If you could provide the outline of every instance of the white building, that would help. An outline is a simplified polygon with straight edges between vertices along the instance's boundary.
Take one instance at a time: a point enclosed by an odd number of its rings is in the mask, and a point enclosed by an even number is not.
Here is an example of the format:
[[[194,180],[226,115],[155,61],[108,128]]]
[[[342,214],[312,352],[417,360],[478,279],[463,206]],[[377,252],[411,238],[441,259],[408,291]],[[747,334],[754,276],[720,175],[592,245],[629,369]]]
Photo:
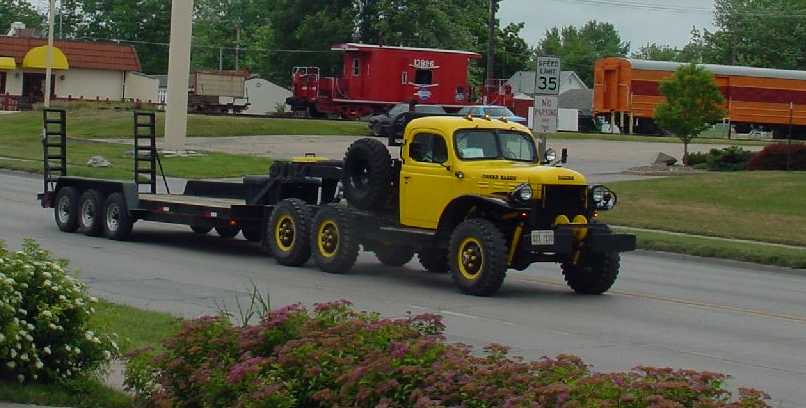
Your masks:
[[[512,88],[513,95],[524,94],[531,97],[535,95],[535,71],[519,71],[512,76],[507,82]],[[574,71],[562,71],[560,77],[560,94],[570,90],[581,89],[590,89],[579,77]]]
[[[122,100],[157,101],[158,81],[139,73],[141,66],[136,52],[133,47],[112,42],[92,42],[64,40],[54,42],[53,53],[53,70],[51,98],[67,100],[77,99],[118,101]],[[0,108],[13,109],[15,105],[22,108],[43,100],[45,89],[45,73],[48,51],[47,40],[31,36],[31,30],[11,30],[12,36],[0,36]]]

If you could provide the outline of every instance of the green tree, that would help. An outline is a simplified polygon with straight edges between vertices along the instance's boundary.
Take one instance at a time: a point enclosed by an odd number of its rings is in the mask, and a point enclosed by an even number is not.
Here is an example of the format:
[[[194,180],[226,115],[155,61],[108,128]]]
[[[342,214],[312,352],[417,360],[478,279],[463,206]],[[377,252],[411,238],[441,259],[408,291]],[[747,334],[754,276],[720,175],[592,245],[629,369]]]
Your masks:
[[[239,68],[249,68],[261,59],[258,55],[251,55],[261,53],[260,49],[270,44],[262,43],[266,38],[266,31],[270,30],[269,17],[274,1],[270,0],[196,0],[194,7],[193,40],[192,62],[194,68],[203,69],[217,69],[220,62],[224,69],[235,69],[235,48],[239,33],[240,39],[238,54]],[[250,45],[255,45],[253,52],[249,50]]]
[[[537,54],[558,56],[562,59],[563,69],[575,71],[580,78],[589,86],[593,85],[594,65],[597,60],[604,57],[625,56],[629,53],[630,47],[629,42],[623,42],[613,24],[591,21],[580,27],[571,26],[557,27],[548,30],[538,46]]]
[[[659,45],[656,43],[650,43],[633,52],[631,57],[637,59],[659,61],[679,61],[681,52],[681,50],[667,45]]]
[[[666,101],[656,107],[655,120],[658,125],[678,137],[684,144],[683,164],[688,164],[688,146],[690,142],[714,123],[720,121],[724,116],[722,105],[725,101],[712,75],[702,67],[695,64],[690,64],[681,67],[676,71],[672,78],[662,81],[660,87],[662,95],[666,97]]]
[[[0,0],[0,31],[3,35],[10,27],[11,23],[16,22],[21,22],[30,28],[39,28],[43,26],[44,18],[28,1],[22,0]]]

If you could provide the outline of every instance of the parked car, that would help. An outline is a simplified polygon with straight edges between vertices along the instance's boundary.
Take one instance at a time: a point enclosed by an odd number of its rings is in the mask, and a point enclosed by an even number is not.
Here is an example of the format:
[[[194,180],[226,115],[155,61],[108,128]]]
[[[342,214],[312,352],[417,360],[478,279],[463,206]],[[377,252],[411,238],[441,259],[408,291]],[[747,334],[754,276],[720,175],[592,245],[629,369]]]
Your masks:
[[[393,107],[386,113],[374,115],[369,118],[368,127],[372,131],[373,135],[378,136],[382,134],[385,127],[391,124],[396,117],[403,113],[408,112],[410,108],[409,104],[401,103]],[[438,105],[415,105],[415,112],[419,113],[434,114],[446,114],[444,108]]]
[[[526,126],[528,122],[527,118],[516,115],[510,110],[507,108],[502,106],[484,105],[478,105],[476,106],[467,106],[461,109],[457,114],[464,116],[470,114],[475,117],[479,117],[490,116],[491,118],[498,119],[503,118]]]

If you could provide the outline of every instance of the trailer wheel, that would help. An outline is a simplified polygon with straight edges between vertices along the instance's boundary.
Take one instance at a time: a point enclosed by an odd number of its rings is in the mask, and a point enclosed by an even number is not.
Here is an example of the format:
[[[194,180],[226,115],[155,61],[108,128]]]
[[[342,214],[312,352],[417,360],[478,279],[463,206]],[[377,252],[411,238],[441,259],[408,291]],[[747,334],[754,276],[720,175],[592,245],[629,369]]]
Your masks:
[[[325,272],[341,274],[349,271],[355,263],[359,252],[359,243],[356,238],[350,218],[343,208],[333,205],[329,205],[324,207],[319,211],[314,219],[310,242],[315,259],[319,267]]]
[[[414,252],[413,248],[379,245],[374,251],[377,258],[384,266],[401,267],[411,261],[414,256]]]
[[[104,214],[103,221],[105,234],[108,238],[113,240],[124,241],[128,239],[132,231],[133,223],[129,214],[125,198],[121,193],[113,193],[106,198],[103,213]]]
[[[242,234],[248,241],[253,242],[262,242],[262,227],[251,224],[244,224],[241,229]]]
[[[448,260],[448,250],[437,248],[428,248],[418,251],[418,259],[421,266],[427,271],[436,274],[445,274],[449,272],[450,268]]]
[[[216,226],[215,229],[216,233],[223,239],[231,239],[238,235],[240,228],[236,226]]]
[[[54,215],[57,226],[63,232],[71,233],[76,231],[79,226],[79,193],[77,189],[73,187],[62,187],[56,195],[54,210]]]
[[[91,189],[84,192],[79,199],[79,226],[86,236],[98,236],[102,235],[104,226],[100,216],[103,214],[103,202],[101,193],[93,189]]]
[[[487,220],[481,219],[472,219],[464,222],[455,229],[451,238],[449,256],[452,277],[455,283],[463,293],[479,296],[491,296],[499,290],[503,283],[507,269],[507,246],[502,234],[494,224]]]
[[[213,229],[211,226],[191,225],[190,227],[193,232],[200,235],[204,235],[209,233]]]
[[[264,244],[279,264],[286,266],[302,266],[310,259],[311,251],[309,236],[310,226],[312,216],[309,208],[303,200],[297,199],[287,199],[280,202],[272,212],[266,231]]]
[[[350,204],[358,209],[370,210],[382,207],[385,203],[390,191],[392,178],[391,156],[385,145],[378,140],[366,138],[355,141],[347,150],[344,160],[344,172],[343,176],[344,194]]]

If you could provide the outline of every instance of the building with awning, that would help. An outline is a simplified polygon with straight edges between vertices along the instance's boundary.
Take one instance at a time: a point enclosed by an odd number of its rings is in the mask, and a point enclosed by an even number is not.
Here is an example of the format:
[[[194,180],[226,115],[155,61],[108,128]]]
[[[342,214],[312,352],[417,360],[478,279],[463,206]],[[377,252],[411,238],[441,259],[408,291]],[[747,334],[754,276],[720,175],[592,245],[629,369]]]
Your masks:
[[[97,42],[70,40],[56,40],[50,53],[46,39],[33,36],[31,30],[18,30],[14,36],[0,36],[0,96],[17,99],[20,109],[44,100],[45,84],[45,73],[48,63],[49,53],[52,57],[52,100],[66,99],[103,100],[118,101],[122,100],[157,101],[158,81],[139,73],[141,66],[136,50],[132,46],[113,42]]]

